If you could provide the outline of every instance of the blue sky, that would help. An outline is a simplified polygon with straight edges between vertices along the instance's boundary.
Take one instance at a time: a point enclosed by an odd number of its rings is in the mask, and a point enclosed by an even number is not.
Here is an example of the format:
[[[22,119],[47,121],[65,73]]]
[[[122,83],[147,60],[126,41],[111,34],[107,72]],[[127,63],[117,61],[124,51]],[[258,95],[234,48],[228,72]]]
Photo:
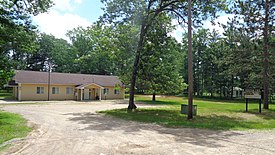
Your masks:
[[[74,12],[80,16],[87,19],[89,22],[93,22],[97,20],[99,16],[103,14],[103,10],[101,9],[104,5],[99,1],[101,0],[82,0],[82,3],[76,6],[76,8]]]
[[[34,17],[33,18],[34,24],[38,25],[39,30],[44,33],[51,34],[58,38],[62,38],[68,40],[66,36],[67,31],[80,26],[86,27],[92,25],[92,23],[96,21],[103,13],[102,9],[101,9],[104,5],[98,0],[52,0],[56,4],[46,13],[40,14]],[[170,35],[174,36],[180,43],[182,34],[185,30],[180,26],[178,26],[177,22],[173,20],[173,24],[177,25],[175,31]],[[223,31],[218,25],[214,26],[207,20],[204,24],[204,28],[215,29],[221,32]],[[231,15],[224,15],[215,20],[221,23],[226,23],[228,17],[231,17]]]

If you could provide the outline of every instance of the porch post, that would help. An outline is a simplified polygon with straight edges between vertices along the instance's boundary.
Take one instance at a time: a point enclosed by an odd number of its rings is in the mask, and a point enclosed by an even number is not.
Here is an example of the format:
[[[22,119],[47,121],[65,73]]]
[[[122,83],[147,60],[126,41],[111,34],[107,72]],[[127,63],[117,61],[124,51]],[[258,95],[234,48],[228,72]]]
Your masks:
[[[80,99],[81,102],[83,99],[83,89],[79,89],[81,90]]]
[[[22,88],[20,82],[18,85],[18,100],[21,101],[21,90]]]
[[[101,94],[102,88],[99,88],[99,99],[101,102]]]
[[[74,100],[78,101],[78,89],[75,88],[74,93]]]

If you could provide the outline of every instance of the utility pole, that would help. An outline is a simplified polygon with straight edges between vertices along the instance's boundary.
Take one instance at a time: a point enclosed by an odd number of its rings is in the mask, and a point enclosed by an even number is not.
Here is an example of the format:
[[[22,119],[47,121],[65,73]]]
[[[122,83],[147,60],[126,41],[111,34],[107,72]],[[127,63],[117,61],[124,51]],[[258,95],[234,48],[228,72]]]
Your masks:
[[[51,64],[49,60],[48,61],[48,101],[50,101],[50,78],[51,68]]]
[[[269,93],[269,79],[268,75],[269,69],[269,61],[268,44],[268,30],[269,24],[268,26],[269,20],[268,22],[269,16],[269,11],[270,7],[269,4],[269,0],[266,0],[265,3],[265,10],[264,27],[264,32],[263,30],[264,37],[264,41],[263,58],[263,83],[264,93],[263,97],[264,103],[264,109],[269,109],[268,99]]]
[[[193,118],[193,69],[192,56],[193,58],[192,51],[192,16],[191,14],[192,0],[188,0],[188,120]]]

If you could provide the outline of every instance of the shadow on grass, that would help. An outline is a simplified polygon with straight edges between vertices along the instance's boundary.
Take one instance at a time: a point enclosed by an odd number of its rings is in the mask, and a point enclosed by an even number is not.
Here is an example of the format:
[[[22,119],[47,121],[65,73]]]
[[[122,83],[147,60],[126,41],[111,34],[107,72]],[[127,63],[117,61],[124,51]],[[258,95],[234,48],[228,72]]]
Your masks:
[[[270,129],[275,128],[275,126],[271,124],[264,124],[264,125],[260,122],[256,120],[249,120],[239,117],[231,117],[224,115],[215,115],[215,114],[203,116],[198,115],[192,120],[188,122],[186,115],[182,114],[177,110],[157,109],[144,109],[139,109],[134,112],[127,112],[127,109],[119,109],[104,111],[99,112],[102,113],[124,119],[136,121],[140,122],[153,123],[161,125],[168,127],[183,127],[198,128],[216,130],[233,130],[256,129]],[[84,124],[88,124],[93,121],[96,116],[98,119],[102,119],[98,115],[91,113],[73,113],[67,115],[80,116],[78,117],[74,117],[69,120],[75,121],[79,121]],[[262,115],[257,115],[257,117],[273,120],[273,116],[268,115],[264,115],[260,114]],[[112,128],[112,126],[105,126],[105,128]],[[115,122],[112,123],[116,124]]]
[[[101,113],[103,113],[120,118],[142,122],[154,123],[169,127],[182,127],[199,128],[215,130],[234,130],[253,129],[259,126],[257,125],[261,122],[248,121],[242,118],[232,117],[231,117],[224,115],[208,115],[204,116],[204,115],[200,116],[202,115],[195,116],[193,120],[189,121],[187,120],[187,116],[183,114],[180,114],[179,110],[167,109],[139,109],[134,112],[127,113],[125,109],[117,109],[115,110],[105,111]],[[268,126],[267,126],[263,126],[263,128],[273,128]]]
[[[215,101],[220,102],[220,101],[224,102],[228,101],[229,102],[233,101],[234,102],[240,102],[245,101],[244,97],[243,99],[239,98],[231,98],[233,99],[229,98],[218,97],[202,96],[204,97],[195,96],[195,99],[200,99],[204,100]]]
[[[252,107],[249,107],[248,110],[248,112],[245,111],[245,108],[241,109],[227,109],[228,112],[239,113],[248,114],[252,114],[260,118],[267,120],[275,120],[275,109],[269,109],[267,110],[262,108],[262,112],[260,114],[258,104],[256,104]]]
[[[144,104],[157,105],[180,105],[180,103],[176,101],[164,101],[158,100],[154,101],[145,99],[137,99],[137,102],[140,103],[140,102]]]
[[[214,103],[218,102],[229,103],[242,104],[246,102],[244,98],[242,99],[238,99],[222,98],[217,98],[213,97],[215,98],[200,97],[195,97],[194,99],[199,101],[203,101],[214,102]],[[250,99],[249,102],[249,104],[258,104],[259,101],[256,99]]]
[[[268,110],[262,109],[262,111],[263,112],[259,113],[258,109],[255,109],[251,110],[247,112],[243,112],[243,113],[247,113],[256,115],[261,118],[267,120],[275,120],[275,110],[271,109]]]
[[[151,98],[144,96],[138,95],[140,96],[136,96],[136,101],[139,102],[144,102],[142,103],[147,104],[154,105],[152,104],[159,105],[174,105],[187,104],[187,98],[183,98],[172,96],[166,96],[157,98],[157,100],[156,101],[152,101]],[[245,99],[229,99],[211,98],[207,98],[201,97],[203,98],[195,98],[194,100],[195,104],[196,102],[201,103],[222,103],[229,103],[233,105],[245,105]],[[256,100],[252,99],[249,100],[249,105],[257,105],[259,104],[257,98]]]
[[[68,115],[73,116],[67,120],[71,121],[76,122],[80,124],[84,124],[88,126],[79,130],[89,130],[103,132],[107,131],[111,132],[122,131],[124,135],[128,134],[133,136],[138,135],[140,136],[147,132],[154,134],[153,136],[160,134],[159,136],[166,135],[170,137],[169,139],[174,141],[178,143],[189,143],[195,145],[204,146],[212,148],[223,147],[218,141],[227,141],[231,136],[242,135],[237,132],[226,132],[219,130],[216,131],[212,130],[206,130],[186,128],[167,128],[161,127],[157,125],[146,123],[138,123],[131,121],[126,121],[121,119],[117,119],[113,117],[108,117],[103,115],[92,113],[68,113],[63,115]],[[124,109],[121,109],[104,112],[113,115],[120,114],[119,117],[122,118],[127,114],[127,119],[133,119],[137,116],[141,117],[146,111],[141,110],[135,112],[129,113]],[[181,115],[174,119],[171,117],[169,117],[172,121],[171,125],[177,121],[184,124],[193,124],[197,122],[197,120],[191,121],[187,121],[185,116]],[[206,127],[215,126],[217,119],[221,124],[224,119],[223,117],[213,116],[214,120],[208,125],[204,123]],[[160,118],[165,116],[158,115],[156,121],[153,123],[165,124],[170,121]],[[167,115],[172,116],[176,115],[174,112],[170,113],[166,113],[169,111],[154,110],[151,115],[159,114],[164,111]],[[228,123],[227,128],[233,127],[235,122],[230,121],[233,123]],[[149,116],[144,116],[148,121],[152,121]],[[146,138],[150,139],[150,135],[146,135]],[[211,119],[209,118],[203,118],[206,119]],[[226,119],[230,120],[229,118]],[[183,127],[189,127],[188,126]]]

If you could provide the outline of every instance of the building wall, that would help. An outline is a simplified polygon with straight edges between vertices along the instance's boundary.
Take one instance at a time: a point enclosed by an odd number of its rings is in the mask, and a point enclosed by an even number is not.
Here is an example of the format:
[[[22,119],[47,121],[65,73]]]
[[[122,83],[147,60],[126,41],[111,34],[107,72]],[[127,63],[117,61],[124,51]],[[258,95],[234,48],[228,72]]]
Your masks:
[[[29,101],[36,100],[40,101],[44,100],[48,100],[48,85],[46,84],[21,84],[21,87],[19,88],[21,92],[21,100],[31,100]],[[77,100],[80,100],[81,92],[80,90],[75,90],[75,86],[73,85],[51,85],[50,88],[50,100],[76,100],[76,96],[75,96],[77,93]],[[119,99],[124,99],[125,92],[123,87],[119,90],[119,94],[114,94],[114,87],[107,87],[105,88],[109,88],[109,93],[105,95],[104,93],[103,95],[103,88],[101,91],[101,98],[102,100]],[[42,94],[37,94],[37,87],[44,87],[44,93]],[[59,94],[52,94],[52,87],[58,87],[59,89]],[[70,87],[74,90],[72,94],[66,94],[66,88],[68,87]],[[17,93],[15,93],[18,90],[14,89],[14,92],[16,97],[17,97]]]
[[[244,97],[244,91],[242,90],[233,90],[233,97],[237,98],[241,98]]]
[[[103,94],[104,93],[104,90],[103,89],[101,89],[101,100],[124,99],[124,96],[125,96],[125,91],[124,91],[124,88],[121,88],[120,92],[119,92],[119,94],[114,94],[114,87],[105,87],[105,88],[109,88],[109,93],[105,95],[105,94]],[[94,90],[92,92],[94,93],[92,94],[92,99],[91,100],[95,100],[96,95],[99,95],[99,88],[95,88],[95,92],[93,92]],[[78,101],[80,101],[80,97],[81,97],[81,90],[77,90],[77,94],[78,94]],[[89,87],[90,89],[94,89],[94,88],[91,88]],[[82,93],[83,93],[83,90]],[[84,100],[84,98],[83,99]]]
[[[107,99],[105,100],[112,99],[124,99],[125,93],[124,87],[123,89],[122,87],[119,91],[119,94],[114,94],[114,89],[115,91],[114,87],[106,87],[104,88],[109,88],[109,93],[107,95],[103,94],[104,90],[102,89],[101,95],[101,99],[103,100]]]
[[[21,84],[21,100],[48,100],[48,85],[46,84]],[[66,94],[66,88],[69,87],[73,88],[74,91],[74,86],[72,85],[51,85],[50,88],[50,100],[74,100],[74,93],[70,94]],[[44,93],[42,94],[37,94],[37,87],[44,87]],[[58,87],[59,89],[59,94],[52,94],[52,87]]]
[[[18,88],[21,93],[20,94],[21,100],[24,101],[28,100],[31,101],[35,100],[40,101],[44,101],[48,100],[48,85],[46,84],[20,84],[22,85]],[[80,100],[81,95],[80,90],[75,90],[75,86],[73,85],[51,85],[50,88],[50,100],[76,100],[76,98],[75,94],[79,95],[78,96],[77,99]],[[124,88],[121,88],[119,92],[119,94],[115,94],[114,91],[115,90],[114,87],[105,87],[110,89],[108,94],[103,94],[103,88],[101,91],[101,98],[102,100],[119,99],[124,99],[124,95],[125,93]],[[44,87],[44,93],[42,94],[37,94],[37,87]],[[58,87],[59,89],[59,94],[52,94],[52,87]],[[66,94],[66,88],[68,87],[73,88],[73,93],[71,94]],[[18,97],[17,90],[16,86],[14,89],[14,96],[17,97]]]

